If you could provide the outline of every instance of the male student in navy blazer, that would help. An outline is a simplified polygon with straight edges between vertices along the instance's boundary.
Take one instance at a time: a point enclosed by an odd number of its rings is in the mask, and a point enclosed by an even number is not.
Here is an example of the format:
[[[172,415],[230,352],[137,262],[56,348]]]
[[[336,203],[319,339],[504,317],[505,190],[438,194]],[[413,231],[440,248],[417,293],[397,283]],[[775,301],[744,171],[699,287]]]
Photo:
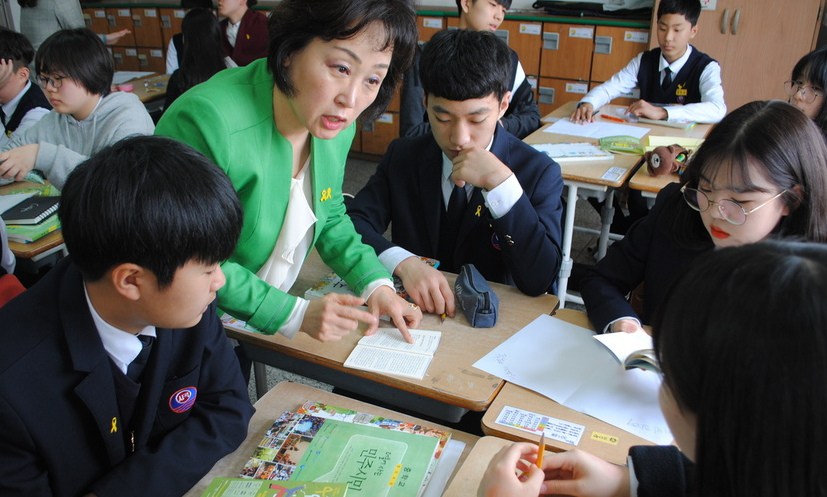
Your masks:
[[[432,132],[424,136],[398,139],[390,145],[375,174],[350,203],[348,211],[364,241],[373,247],[386,267],[400,278],[414,302],[428,312],[454,314],[454,296],[443,274],[421,261],[420,256],[440,259],[440,269],[457,273],[462,264],[473,263],[487,280],[512,284],[531,296],[551,290],[561,263],[561,196],[563,184],[559,165],[506,131],[497,122],[508,107],[510,56],[508,47],[492,33],[463,30],[448,30],[437,33],[422,52],[420,71]],[[382,235],[391,224],[391,242]]]
[[[64,186],[59,214],[69,254],[34,286],[0,309],[0,457],[0,494],[4,496],[180,496],[193,486],[221,457],[235,449],[244,440],[253,410],[234,353],[216,314],[215,293],[225,282],[219,264],[233,252],[242,222],[240,205],[227,177],[206,158],[185,145],[160,137],[132,137],[98,153],[75,169]]]

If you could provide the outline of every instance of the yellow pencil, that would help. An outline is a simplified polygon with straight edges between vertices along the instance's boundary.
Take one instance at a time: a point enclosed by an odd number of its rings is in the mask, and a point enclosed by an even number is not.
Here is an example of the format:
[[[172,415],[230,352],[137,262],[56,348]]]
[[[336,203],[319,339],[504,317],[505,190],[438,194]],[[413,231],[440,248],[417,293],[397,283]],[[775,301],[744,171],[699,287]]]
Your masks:
[[[540,439],[539,443],[537,459],[536,464],[539,469],[543,470],[543,459],[545,448],[544,431]]]
[[[445,313],[441,313],[440,316],[440,321],[441,323],[444,322],[447,317],[447,314]]]

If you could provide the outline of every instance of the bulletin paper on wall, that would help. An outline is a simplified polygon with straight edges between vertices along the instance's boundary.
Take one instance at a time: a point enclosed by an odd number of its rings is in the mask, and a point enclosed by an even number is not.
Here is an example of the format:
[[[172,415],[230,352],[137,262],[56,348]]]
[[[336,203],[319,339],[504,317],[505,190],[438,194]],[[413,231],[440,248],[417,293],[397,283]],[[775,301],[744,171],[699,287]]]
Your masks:
[[[593,332],[547,315],[542,315],[475,363],[475,367],[546,396],[570,408],[588,414],[657,444],[670,444],[673,438],[659,408],[658,399],[660,376],[650,371],[624,369],[608,349],[595,340]]]

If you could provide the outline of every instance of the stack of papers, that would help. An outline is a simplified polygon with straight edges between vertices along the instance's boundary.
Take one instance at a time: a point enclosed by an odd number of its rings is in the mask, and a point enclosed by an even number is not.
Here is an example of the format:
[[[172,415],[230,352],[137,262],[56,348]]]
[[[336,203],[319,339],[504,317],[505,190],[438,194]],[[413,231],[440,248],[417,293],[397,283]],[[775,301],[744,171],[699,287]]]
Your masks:
[[[537,150],[546,154],[553,159],[558,162],[588,161],[603,160],[613,160],[614,156],[611,153],[601,149],[592,143],[581,142],[579,143],[567,143],[537,144],[532,146]]]

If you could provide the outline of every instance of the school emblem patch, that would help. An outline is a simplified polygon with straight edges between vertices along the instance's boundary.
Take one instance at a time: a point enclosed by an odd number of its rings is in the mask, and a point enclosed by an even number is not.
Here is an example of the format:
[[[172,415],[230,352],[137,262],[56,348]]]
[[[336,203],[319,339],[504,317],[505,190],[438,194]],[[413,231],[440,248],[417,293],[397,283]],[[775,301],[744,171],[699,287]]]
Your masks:
[[[180,389],[172,394],[169,399],[169,406],[172,411],[179,414],[190,410],[194,404],[197,396],[197,388],[193,386]]]

